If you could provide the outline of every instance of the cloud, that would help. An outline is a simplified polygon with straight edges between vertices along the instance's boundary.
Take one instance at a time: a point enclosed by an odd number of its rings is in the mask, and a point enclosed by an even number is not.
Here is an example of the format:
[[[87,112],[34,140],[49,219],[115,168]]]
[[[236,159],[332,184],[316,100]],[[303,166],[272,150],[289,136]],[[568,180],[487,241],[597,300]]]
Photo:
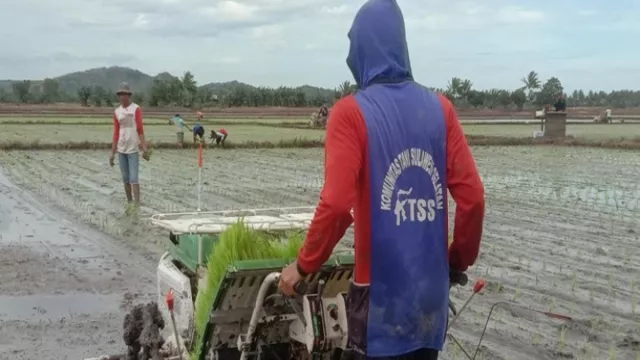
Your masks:
[[[580,9],[582,10],[578,10],[577,14],[580,16],[582,16],[587,17],[596,15],[598,13],[594,10],[588,9]]]
[[[41,78],[99,66],[117,65],[130,66],[151,74],[165,71],[180,74],[187,70],[193,71],[199,82],[238,80],[262,85],[299,84],[306,83],[332,87],[351,76],[344,62],[349,46],[346,35],[355,13],[364,0],[68,0],[61,1],[21,0],[4,4],[0,16],[0,42],[3,47],[0,57],[0,78]],[[464,0],[449,2],[438,0],[398,0],[405,15],[407,34],[415,77],[427,85],[443,87],[452,76],[469,78],[480,88],[519,87],[519,79],[531,69],[539,71],[542,77],[558,76],[566,87],[635,88],[640,81],[640,65],[635,60],[638,50],[630,45],[640,36],[640,3],[629,0],[609,3],[542,0],[534,3],[521,0]]]
[[[503,22],[519,24],[528,23],[539,23],[544,22],[545,18],[545,14],[541,11],[529,9],[513,6],[509,6],[502,8],[498,11],[497,18]]]

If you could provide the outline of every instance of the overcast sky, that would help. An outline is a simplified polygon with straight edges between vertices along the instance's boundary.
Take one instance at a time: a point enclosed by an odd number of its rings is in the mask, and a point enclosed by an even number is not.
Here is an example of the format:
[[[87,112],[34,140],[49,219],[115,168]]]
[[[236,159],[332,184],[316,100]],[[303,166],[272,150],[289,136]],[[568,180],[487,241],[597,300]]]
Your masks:
[[[17,0],[0,0],[0,79],[39,79],[96,67],[116,65],[132,67],[153,75],[164,70],[179,75],[190,69],[201,84],[216,81],[238,80],[256,85],[295,85],[308,84],[330,87],[352,78],[345,63],[348,46],[347,32],[357,9],[365,0]],[[622,0],[609,1],[597,0],[477,0],[473,1],[441,0],[398,0],[405,15],[414,78],[428,86],[445,87],[448,80],[454,76],[471,79],[477,88],[514,88],[521,85],[519,80],[530,70],[537,70],[543,79],[557,75],[567,89],[640,89],[640,46],[640,1]]]

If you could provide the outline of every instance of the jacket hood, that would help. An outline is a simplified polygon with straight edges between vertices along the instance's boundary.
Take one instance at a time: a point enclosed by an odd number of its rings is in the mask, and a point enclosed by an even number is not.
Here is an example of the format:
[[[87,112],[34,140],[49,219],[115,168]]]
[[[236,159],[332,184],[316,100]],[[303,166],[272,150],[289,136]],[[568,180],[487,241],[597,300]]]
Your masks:
[[[365,88],[374,83],[395,83],[413,79],[412,75],[406,38],[404,18],[396,0],[369,0],[358,10],[348,35],[350,42],[350,48],[347,63],[359,88]]]

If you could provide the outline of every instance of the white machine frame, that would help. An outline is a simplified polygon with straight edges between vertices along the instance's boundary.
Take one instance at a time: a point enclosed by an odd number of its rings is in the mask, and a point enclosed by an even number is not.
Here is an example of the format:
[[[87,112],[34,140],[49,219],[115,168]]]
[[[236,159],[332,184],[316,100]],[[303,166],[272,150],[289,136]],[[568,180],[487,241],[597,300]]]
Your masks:
[[[321,294],[308,294],[302,296],[303,309],[301,313],[272,316],[268,316],[264,314],[263,306],[268,289],[280,279],[280,272],[272,272],[265,278],[261,284],[246,334],[238,335],[237,347],[241,352],[240,360],[248,360],[250,355],[254,355],[250,350],[255,345],[252,341],[258,324],[271,322],[277,317],[278,321],[291,321],[289,332],[290,338],[305,346],[309,354],[313,350],[315,338],[314,331],[314,324],[310,299],[311,296],[321,296]],[[323,325],[322,331],[325,341],[326,350],[340,349],[347,350],[348,333],[347,310],[343,292],[336,297],[330,298],[321,297]],[[335,309],[335,313],[331,314],[331,309]]]
[[[315,207],[303,206],[305,207],[292,207],[214,211],[210,212],[191,212],[158,214],[151,216],[151,224],[170,231],[176,234],[219,234],[223,232],[229,227],[240,220],[251,229],[269,231],[305,230],[309,227],[315,211]]]
[[[176,235],[185,234],[218,235],[234,224],[240,221],[251,229],[266,231],[291,231],[308,229],[314,216],[315,206],[231,210],[204,212],[194,212],[155,214],[150,219],[153,225],[167,230]],[[165,320],[169,320],[169,312],[164,301],[164,296],[171,288],[175,294],[174,307],[177,328],[180,337],[187,336],[193,325],[194,308],[190,280],[174,265],[172,256],[167,252],[162,256],[157,268],[158,304]],[[271,285],[279,280],[280,273],[274,272],[265,278],[260,287],[247,333],[239,336],[237,342],[238,349],[241,350],[241,359],[246,359],[251,355],[248,349],[253,347],[251,340],[258,324],[274,320],[264,314],[263,306],[265,294]],[[331,320],[339,325],[341,331],[334,331],[335,323],[324,331],[329,347],[346,348],[347,330],[346,305],[341,295],[337,297],[322,299],[326,319],[332,319],[327,309],[334,306],[338,313],[338,320]],[[311,351],[314,339],[311,313],[308,299],[306,295],[302,300],[303,305],[302,314],[290,314],[278,317],[278,321],[291,321],[290,334],[292,339],[303,344]],[[197,247],[202,248],[202,237]]]

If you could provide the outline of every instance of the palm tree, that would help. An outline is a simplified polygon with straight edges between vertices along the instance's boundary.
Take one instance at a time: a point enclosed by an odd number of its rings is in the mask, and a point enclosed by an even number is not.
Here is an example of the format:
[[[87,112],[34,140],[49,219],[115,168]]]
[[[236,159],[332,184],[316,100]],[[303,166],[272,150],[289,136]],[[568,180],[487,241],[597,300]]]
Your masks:
[[[537,90],[541,88],[541,82],[540,82],[538,74],[534,71],[533,70],[529,72],[527,76],[522,78],[521,81],[526,85],[522,88],[526,90],[527,90],[528,94],[527,93],[527,97],[531,102],[533,99],[533,94],[534,90]]]
[[[462,81],[461,79],[457,77],[453,77],[448,83],[446,92],[455,98],[458,98],[462,85]]]
[[[538,74],[534,71],[533,70],[529,72],[527,76],[522,78],[521,81],[525,84],[524,89],[525,89],[530,93],[534,90],[540,89],[541,87],[541,82],[540,82]]]
[[[470,80],[466,79],[460,83],[460,85],[458,90],[461,98],[468,99],[470,92],[471,94],[473,84]]]
[[[355,86],[351,84],[350,81],[347,80],[340,84],[337,91],[340,93],[340,97],[343,97],[351,94],[352,92],[353,94],[354,87]]]

